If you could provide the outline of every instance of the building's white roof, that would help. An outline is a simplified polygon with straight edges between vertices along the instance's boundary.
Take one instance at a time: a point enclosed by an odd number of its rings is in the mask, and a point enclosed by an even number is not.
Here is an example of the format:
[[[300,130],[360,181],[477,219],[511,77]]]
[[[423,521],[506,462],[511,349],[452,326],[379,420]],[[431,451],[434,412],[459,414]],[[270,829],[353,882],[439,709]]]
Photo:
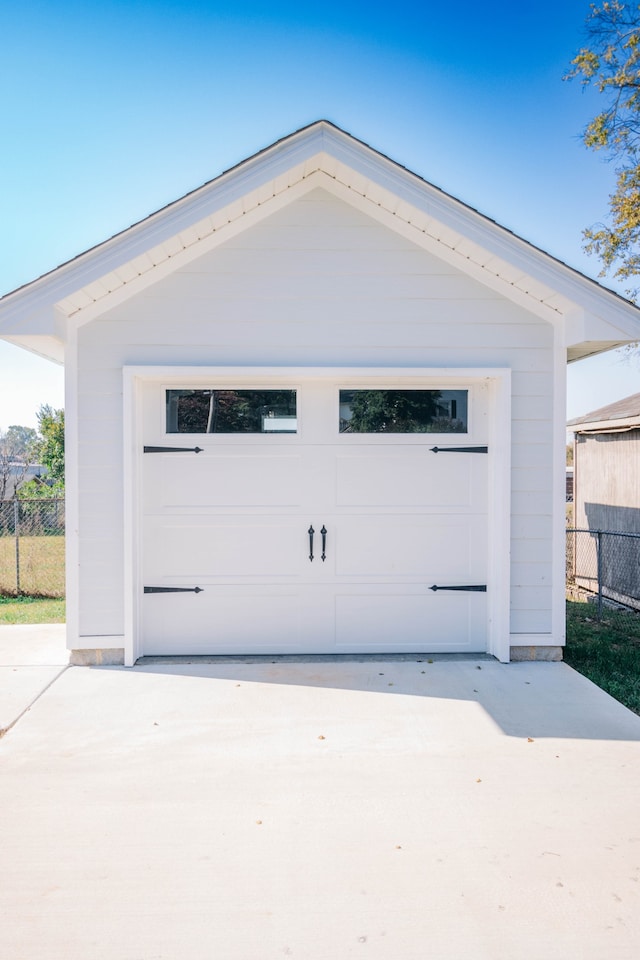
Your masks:
[[[81,325],[242,230],[280,206],[319,186],[348,201],[489,287],[553,323],[561,322],[569,361],[590,355],[640,338],[640,311],[630,302],[540,250],[325,120],[317,122],[283,139],[126,230],[0,299],[0,337],[61,362],[70,324]]]

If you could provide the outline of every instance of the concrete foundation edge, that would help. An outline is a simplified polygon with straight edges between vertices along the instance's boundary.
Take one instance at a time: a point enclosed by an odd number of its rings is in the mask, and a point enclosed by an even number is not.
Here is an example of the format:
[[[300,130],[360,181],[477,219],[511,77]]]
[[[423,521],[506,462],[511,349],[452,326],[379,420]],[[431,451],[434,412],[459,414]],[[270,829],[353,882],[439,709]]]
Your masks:
[[[554,662],[563,660],[563,646],[541,646],[532,645],[528,646],[510,646],[510,658],[512,662],[538,661],[545,662]]]
[[[86,666],[117,665],[124,665],[124,648],[90,648],[88,649],[77,649],[71,650],[69,661],[71,665]]]
[[[89,648],[87,649],[75,649],[70,652],[70,664],[82,666],[118,665],[124,665],[124,648]],[[559,646],[548,646],[526,645],[526,646],[510,646],[510,658],[512,662],[538,661],[545,662],[554,662],[563,660],[563,648]]]

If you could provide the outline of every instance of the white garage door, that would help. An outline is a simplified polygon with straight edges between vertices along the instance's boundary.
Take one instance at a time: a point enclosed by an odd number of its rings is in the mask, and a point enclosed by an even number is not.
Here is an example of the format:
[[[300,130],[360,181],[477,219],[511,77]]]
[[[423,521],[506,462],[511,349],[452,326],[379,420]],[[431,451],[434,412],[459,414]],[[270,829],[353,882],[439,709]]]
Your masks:
[[[404,389],[402,385],[367,388],[318,381],[282,387],[146,385],[144,398],[142,646],[146,655],[480,651],[486,650],[487,490],[486,399],[483,387]]]

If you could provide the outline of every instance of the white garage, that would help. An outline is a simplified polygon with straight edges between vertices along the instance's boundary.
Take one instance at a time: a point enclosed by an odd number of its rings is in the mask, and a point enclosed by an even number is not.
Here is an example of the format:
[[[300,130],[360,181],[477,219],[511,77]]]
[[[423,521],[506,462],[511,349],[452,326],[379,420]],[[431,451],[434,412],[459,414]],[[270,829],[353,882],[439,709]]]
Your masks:
[[[67,570],[68,640],[75,662],[135,662],[140,656],[489,652],[499,658],[559,658],[564,638],[565,363],[640,337],[637,309],[323,120],[286,138],[110,240],[0,300],[0,336],[65,363],[67,388]]]

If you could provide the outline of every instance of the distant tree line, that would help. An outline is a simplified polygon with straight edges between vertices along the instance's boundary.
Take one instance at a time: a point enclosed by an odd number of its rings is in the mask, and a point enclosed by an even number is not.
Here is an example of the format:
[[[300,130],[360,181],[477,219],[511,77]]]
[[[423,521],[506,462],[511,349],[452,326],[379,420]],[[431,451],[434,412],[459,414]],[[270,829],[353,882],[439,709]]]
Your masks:
[[[17,495],[21,498],[64,496],[64,410],[42,405],[36,414],[38,429],[17,425],[10,425],[5,432],[0,431],[0,500]],[[45,467],[44,476],[26,480],[35,464]]]

